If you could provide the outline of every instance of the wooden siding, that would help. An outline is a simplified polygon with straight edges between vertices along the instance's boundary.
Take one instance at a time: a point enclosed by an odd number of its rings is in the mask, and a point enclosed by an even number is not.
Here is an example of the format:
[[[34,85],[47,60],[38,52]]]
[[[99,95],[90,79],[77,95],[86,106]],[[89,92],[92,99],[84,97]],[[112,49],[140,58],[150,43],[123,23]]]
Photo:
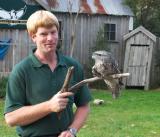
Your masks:
[[[14,30],[1,29],[0,32],[1,30],[0,36],[1,40],[10,39],[11,37],[12,41],[11,44],[9,48],[8,52],[3,60],[0,60],[0,77],[3,76],[7,76],[12,69],[15,65],[16,64],[28,55],[30,51],[33,44],[29,38],[27,33],[26,30],[20,30],[12,29]]]
[[[111,47],[111,52],[112,52],[119,63],[119,65],[121,69],[123,68],[124,50],[122,46],[123,39],[123,35],[128,33],[128,29],[129,17],[125,16],[120,16],[92,15],[80,14],[77,21],[76,30],[76,46],[75,48],[73,57],[81,62],[82,65],[86,66],[90,62],[89,58],[91,57],[90,49],[95,46],[97,34],[100,29],[100,28],[104,26],[104,23],[107,23],[116,24],[116,41],[114,42],[108,42],[110,49]],[[4,60],[0,61],[0,74],[6,75],[7,74],[11,71],[15,64],[19,62],[21,60],[28,55],[33,45],[33,44],[29,38],[26,30],[21,30],[11,29],[13,30],[5,29],[0,29],[1,32],[0,35],[1,40],[6,39],[12,38],[12,43],[8,52]],[[62,45],[61,49],[62,51],[65,55],[69,55],[70,50],[71,28],[72,27],[70,22],[71,22],[69,15],[70,14],[55,13],[55,14],[62,23]]]
[[[96,37],[98,32],[104,25],[104,23],[109,23],[116,24],[116,41],[114,42],[108,42],[110,47],[111,47],[111,51],[112,51],[115,57],[118,61],[120,65],[120,67],[122,67],[124,55],[124,51],[122,47],[123,35],[127,34],[129,31],[128,22],[129,24],[129,17],[123,16],[108,16],[104,15],[98,16],[100,15],[95,15],[89,16],[91,15],[80,14],[82,15],[79,15],[76,26],[76,47],[74,51],[74,57],[79,60],[82,64],[86,64],[89,63],[89,56],[91,56],[91,53],[89,53],[90,48],[94,47],[95,45]],[[68,14],[56,14],[59,20],[62,21],[63,27],[63,41],[62,50],[65,54],[69,55],[70,49],[70,42],[71,32],[70,28],[72,27],[70,23],[70,18]]]
[[[150,49],[148,46],[143,46],[137,45],[139,46],[131,46],[130,48],[128,60],[128,72],[130,72],[131,76],[131,78],[130,76],[127,82],[127,86],[145,86],[146,81],[146,77],[148,66],[148,61]]]

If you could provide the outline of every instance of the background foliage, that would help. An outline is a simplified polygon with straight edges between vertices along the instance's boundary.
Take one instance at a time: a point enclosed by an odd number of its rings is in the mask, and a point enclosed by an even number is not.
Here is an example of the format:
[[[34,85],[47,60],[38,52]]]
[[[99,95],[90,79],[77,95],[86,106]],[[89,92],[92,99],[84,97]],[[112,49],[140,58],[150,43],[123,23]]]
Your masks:
[[[3,77],[1,78],[0,79],[0,98],[4,98],[5,97],[6,89],[6,85],[8,78],[7,77]]]
[[[134,28],[138,27],[140,25],[144,26],[147,29],[157,36],[160,36],[160,9],[159,11],[160,4],[160,0],[124,0],[124,4],[128,5],[132,10],[135,16],[134,21]]]

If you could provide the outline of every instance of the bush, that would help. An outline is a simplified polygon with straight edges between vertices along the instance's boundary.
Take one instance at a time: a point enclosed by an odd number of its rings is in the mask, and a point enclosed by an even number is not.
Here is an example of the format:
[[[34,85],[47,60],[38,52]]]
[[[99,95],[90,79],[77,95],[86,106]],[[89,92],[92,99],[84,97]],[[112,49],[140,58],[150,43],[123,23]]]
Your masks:
[[[8,79],[7,77],[2,77],[0,80],[0,98],[4,98],[6,93],[6,86]]]

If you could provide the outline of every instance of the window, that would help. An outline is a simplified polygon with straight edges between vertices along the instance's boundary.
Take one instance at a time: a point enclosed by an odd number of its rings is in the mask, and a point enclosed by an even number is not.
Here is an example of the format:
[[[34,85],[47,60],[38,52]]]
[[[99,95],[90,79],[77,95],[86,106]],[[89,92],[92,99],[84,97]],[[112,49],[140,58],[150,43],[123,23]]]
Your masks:
[[[107,39],[107,40],[111,41],[115,41],[116,39],[116,25],[114,24],[105,24],[104,27],[104,35]]]

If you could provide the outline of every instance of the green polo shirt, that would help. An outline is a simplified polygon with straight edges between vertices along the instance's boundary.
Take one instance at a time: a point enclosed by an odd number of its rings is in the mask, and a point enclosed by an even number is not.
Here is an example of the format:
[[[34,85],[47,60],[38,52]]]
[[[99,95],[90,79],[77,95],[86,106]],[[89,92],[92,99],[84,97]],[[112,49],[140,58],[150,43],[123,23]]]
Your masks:
[[[7,85],[7,89],[5,105],[5,113],[13,111],[24,106],[33,105],[49,100],[52,97],[60,90],[63,84],[67,71],[70,66],[74,66],[74,72],[70,82],[70,86],[84,79],[83,75],[83,71],[81,66],[78,62],[73,59],[69,57],[64,56],[57,51],[58,63],[53,73],[47,64],[42,64],[36,57],[33,53],[18,64],[14,68],[12,72],[9,77],[9,80]],[[59,133],[67,128],[71,123],[73,119],[73,113],[72,106],[74,102],[77,107],[81,106],[87,103],[91,100],[91,96],[89,90],[86,85],[84,85],[76,91],[76,92],[73,96],[69,97],[69,102],[66,109],[62,112],[61,119],[58,119],[56,113],[52,113],[41,119],[31,124],[24,126],[17,126],[17,133],[24,137],[32,137],[46,135],[50,135]]]

